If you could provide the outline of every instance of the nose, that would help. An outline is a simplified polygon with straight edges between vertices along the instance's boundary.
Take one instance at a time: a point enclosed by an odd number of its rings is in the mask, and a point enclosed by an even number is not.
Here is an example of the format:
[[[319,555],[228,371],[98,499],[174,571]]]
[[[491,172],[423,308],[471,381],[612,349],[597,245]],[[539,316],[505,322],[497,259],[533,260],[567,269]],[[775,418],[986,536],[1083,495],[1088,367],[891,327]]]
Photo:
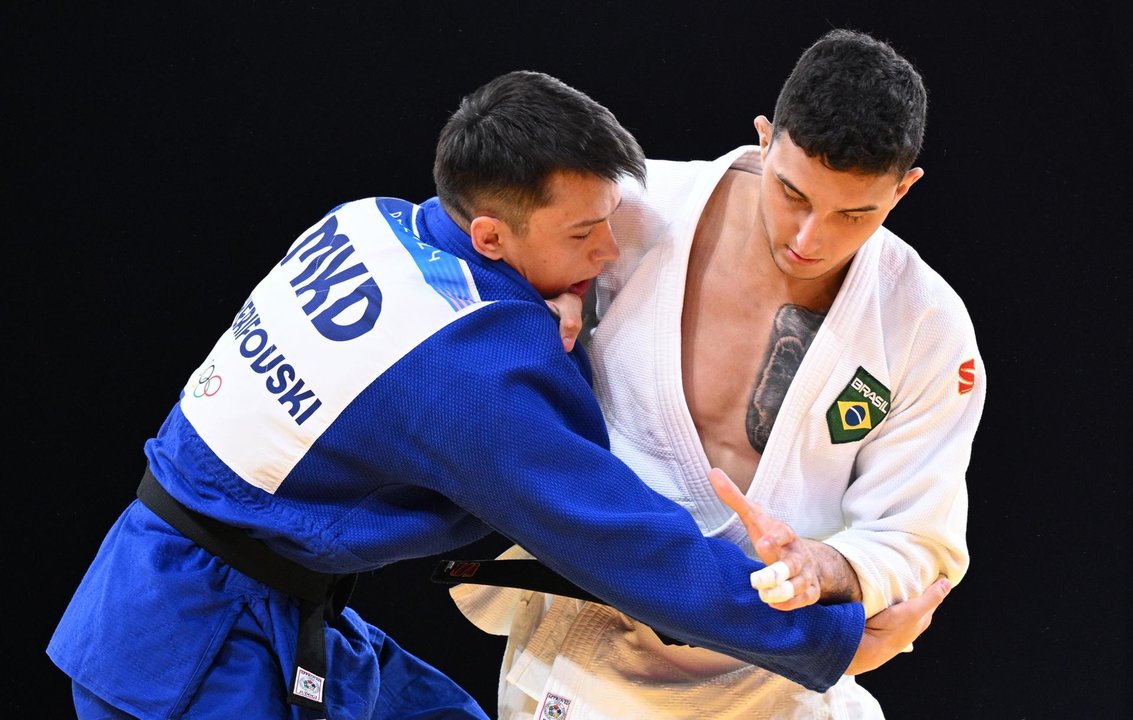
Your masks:
[[[620,249],[613,232],[607,221],[594,229],[596,244],[591,254],[592,260],[596,262],[606,263],[616,261],[620,255]]]
[[[800,223],[796,237],[797,251],[805,257],[811,257],[811,253],[817,249],[819,244],[818,240],[819,226],[818,218],[814,212],[806,212]]]

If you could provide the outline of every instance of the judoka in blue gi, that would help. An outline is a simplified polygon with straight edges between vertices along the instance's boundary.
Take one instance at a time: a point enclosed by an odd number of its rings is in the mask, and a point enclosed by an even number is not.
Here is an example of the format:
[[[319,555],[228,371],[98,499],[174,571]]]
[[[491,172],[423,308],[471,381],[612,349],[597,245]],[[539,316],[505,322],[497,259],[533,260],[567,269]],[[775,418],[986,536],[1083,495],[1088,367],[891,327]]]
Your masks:
[[[891,657],[917,633],[865,630],[861,604],[817,605],[786,613],[768,608],[751,587],[749,575],[763,566],[730,542],[703,537],[687,511],[648,488],[612,454],[581,344],[567,352],[548,298],[581,293],[618,250],[607,221],[619,203],[619,178],[645,176],[642,150],[605,107],[547,75],[523,71],[502,75],[466,98],[440,134],[434,171],[438,196],[419,205],[385,196],[344,203],[304,230],[238,309],[212,350],[199,358],[161,428],[144,446],[146,469],[135,500],[110,529],[48,644],[50,658],[72,678],[78,717],[199,718],[484,718],[469,694],[345,606],[355,575],[406,558],[436,555],[498,531],[586,590],[674,638],[731,655],[822,691],[869,653]]]

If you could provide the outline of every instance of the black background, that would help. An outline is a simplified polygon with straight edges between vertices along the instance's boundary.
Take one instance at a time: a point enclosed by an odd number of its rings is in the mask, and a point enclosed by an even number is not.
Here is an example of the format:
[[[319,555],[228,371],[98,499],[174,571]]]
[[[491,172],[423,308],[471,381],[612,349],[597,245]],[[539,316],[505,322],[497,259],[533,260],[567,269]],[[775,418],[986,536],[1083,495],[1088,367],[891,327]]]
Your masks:
[[[423,201],[433,193],[430,170],[435,135],[463,95],[504,70],[535,68],[557,76],[608,105],[654,158],[709,159],[756,139],[750,120],[772,112],[777,90],[800,52],[830,26],[854,26],[890,40],[920,67],[931,94],[923,179],[887,222],[950,281],[969,304],[989,374],[988,402],[969,473],[971,569],[913,652],[862,678],[894,718],[1124,718],[1129,710],[1130,368],[1130,184],[1127,173],[1128,19],[1114,2],[1063,5],[878,2],[836,3],[420,3],[105,3],[114,9],[22,1],[4,3],[2,20],[6,293],[3,309],[6,484],[3,530],[7,555],[4,717],[70,717],[69,683],[43,653],[51,631],[109,525],[132,496],[143,465],[141,448],[176,399],[178,388],[255,284],[299,232],[339,202],[378,194]],[[453,610],[444,591],[426,582],[427,560],[390,567],[364,579],[354,606],[408,648],[451,674],[492,710],[501,639],[482,636]]]

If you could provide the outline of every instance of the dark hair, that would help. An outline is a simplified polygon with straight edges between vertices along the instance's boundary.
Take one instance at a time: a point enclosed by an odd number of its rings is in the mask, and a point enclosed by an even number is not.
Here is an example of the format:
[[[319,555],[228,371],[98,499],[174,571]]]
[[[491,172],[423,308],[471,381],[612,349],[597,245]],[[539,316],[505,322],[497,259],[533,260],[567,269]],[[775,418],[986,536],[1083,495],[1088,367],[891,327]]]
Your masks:
[[[803,53],[780,91],[774,111],[773,139],[783,132],[810,157],[819,157],[831,169],[872,174],[894,173],[902,175],[911,168],[921,148],[926,120],[927,94],[920,75],[910,62],[895,51],[889,44],[857,31],[836,28],[824,35]]]
[[[477,213],[490,208],[521,233],[530,212],[551,203],[547,181],[557,170],[591,174],[614,182],[626,174],[645,182],[644,153],[635,138],[620,125],[612,113],[587,95],[542,72],[515,71],[497,77],[464,98],[439,135],[433,173],[440,201],[450,214],[468,223]]]

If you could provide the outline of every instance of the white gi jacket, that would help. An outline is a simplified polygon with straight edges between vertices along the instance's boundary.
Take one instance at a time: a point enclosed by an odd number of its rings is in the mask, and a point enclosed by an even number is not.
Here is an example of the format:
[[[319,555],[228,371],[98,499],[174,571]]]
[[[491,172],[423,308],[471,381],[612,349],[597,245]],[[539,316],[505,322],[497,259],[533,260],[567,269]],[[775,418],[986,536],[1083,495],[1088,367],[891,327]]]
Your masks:
[[[954,291],[908,244],[882,227],[857,252],[840,292],[802,361],[780,409],[747,496],[805,537],[824,540],[848,559],[859,577],[867,616],[919,593],[942,574],[959,583],[967,569],[965,473],[985,398],[985,374],[967,309]],[[612,450],[654,488],[687,508],[707,535],[726,536],[754,554],[741,522],[715,495],[706,477],[710,468],[685,401],[681,377],[681,316],[689,251],[701,211],[726,169],[761,172],[759,147],[744,146],[712,162],[648,161],[647,191],[631,180],[623,184],[623,202],[612,221],[622,257],[597,280],[599,325],[590,342],[596,392],[608,424]],[[520,591],[460,585],[452,594],[469,619],[488,632],[510,635],[500,678],[500,717],[578,720],[637,718],[881,718],[883,713],[873,697],[848,675],[826,693],[815,693],[774,674],[699,648],[663,645],[652,631],[608,606]]]

